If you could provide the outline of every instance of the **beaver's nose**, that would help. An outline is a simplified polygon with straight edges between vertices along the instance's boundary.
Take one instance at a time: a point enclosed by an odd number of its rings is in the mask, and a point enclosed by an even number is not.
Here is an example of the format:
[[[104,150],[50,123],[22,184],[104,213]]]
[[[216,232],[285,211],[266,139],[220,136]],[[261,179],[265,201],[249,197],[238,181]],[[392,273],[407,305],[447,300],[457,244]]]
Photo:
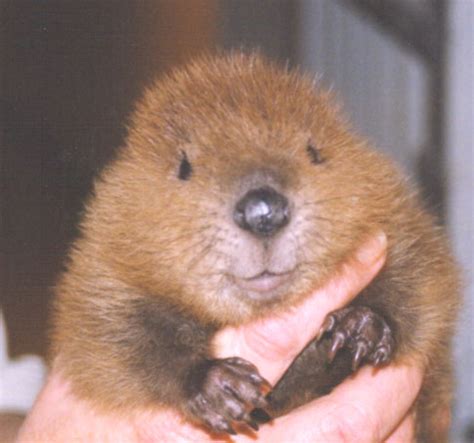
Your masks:
[[[234,220],[239,227],[245,230],[249,231],[258,236],[270,236],[274,234],[288,223],[290,219],[290,211],[287,198],[270,187],[267,186],[250,190],[237,203],[234,210]]]

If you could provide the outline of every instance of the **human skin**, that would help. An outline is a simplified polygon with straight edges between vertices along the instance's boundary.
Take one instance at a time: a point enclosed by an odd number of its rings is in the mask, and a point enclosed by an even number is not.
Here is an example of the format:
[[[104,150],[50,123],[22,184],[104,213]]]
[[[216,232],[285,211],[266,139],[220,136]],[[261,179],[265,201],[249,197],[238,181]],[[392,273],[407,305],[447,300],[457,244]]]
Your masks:
[[[261,427],[257,434],[245,429],[235,437],[211,436],[205,429],[183,421],[179,414],[170,410],[136,411],[132,414],[98,414],[85,402],[73,396],[67,383],[53,367],[48,381],[20,432],[18,442],[62,442],[66,441],[85,442],[137,442],[233,440],[237,442],[293,441],[297,437],[298,441],[365,442],[408,442],[414,440],[414,421],[410,409],[420,388],[423,374],[421,364],[409,361],[377,369],[367,366],[345,381],[331,393]],[[221,358],[235,356],[243,358],[255,364],[262,375],[272,384],[276,383],[304,346],[317,335],[325,317],[329,312],[344,306],[368,284],[382,267],[385,260],[386,239],[382,233],[368,240],[325,286],[316,291],[302,303],[288,312],[236,328],[226,328],[217,335],[214,343],[216,356]]]

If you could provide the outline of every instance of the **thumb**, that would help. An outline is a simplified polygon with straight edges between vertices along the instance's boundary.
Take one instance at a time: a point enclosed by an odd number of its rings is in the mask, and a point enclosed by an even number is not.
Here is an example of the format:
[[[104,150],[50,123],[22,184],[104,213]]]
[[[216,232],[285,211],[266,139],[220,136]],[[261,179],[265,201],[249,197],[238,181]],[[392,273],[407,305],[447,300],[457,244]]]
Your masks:
[[[413,419],[407,414],[416,398],[422,382],[423,372],[420,366],[414,361],[406,364],[390,365],[378,371],[368,367],[361,368],[353,377],[347,379],[330,394],[313,401],[277,419],[270,425],[263,426],[258,435],[258,442],[277,441],[281,442],[294,441],[296,429],[299,441],[332,442],[380,442],[390,436],[390,441],[411,441],[414,430]],[[239,437],[241,443],[251,441],[245,436]],[[382,408],[381,405],[390,405]]]

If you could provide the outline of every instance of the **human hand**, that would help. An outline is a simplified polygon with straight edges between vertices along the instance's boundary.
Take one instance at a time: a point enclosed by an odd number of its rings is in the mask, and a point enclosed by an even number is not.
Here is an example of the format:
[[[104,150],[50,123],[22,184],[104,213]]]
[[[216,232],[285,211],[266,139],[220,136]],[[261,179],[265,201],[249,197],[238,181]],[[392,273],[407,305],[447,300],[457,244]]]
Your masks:
[[[298,441],[351,442],[414,442],[414,417],[409,412],[421,386],[423,371],[415,361],[402,365],[392,365],[376,370],[370,366],[363,367],[353,376],[334,389],[331,394],[318,399],[272,422],[271,426],[261,426],[257,441],[294,441],[297,436]],[[345,263],[339,273],[322,288],[314,293],[300,305],[295,307],[289,312],[237,328],[227,328],[217,336],[217,352],[219,357],[239,356],[253,362],[259,369],[260,374],[273,384],[278,381],[300,352],[317,334],[327,314],[346,305],[374,278],[385,262],[385,237],[372,239],[360,249],[356,256]],[[236,441],[256,441],[254,437],[239,436],[232,438]]]
[[[416,363],[400,366],[391,365],[378,371],[366,367],[336,388],[332,393],[275,420],[271,424],[263,425],[257,435],[250,437],[242,434],[232,438],[236,441],[292,441],[296,438],[303,441],[407,441],[413,440],[413,418],[408,412],[416,396],[421,383],[422,372]],[[356,256],[347,262],[336,276],[299,306],[284,314],[237,328],[227,328],[216,336],[215,347],[219,357],[239,356],[255,364],[263,376],[273,383],[278,380],[300,351],[317,333],[327,313],[344,306],[368,284],[381,268],[385,259],[385,237],[377,241],[373,240],[364,245]],[[84,441],[91,442],[116,441],[131,442],[154,441],[212,441],[213,437],[203,429],[183,421],[177,412],[169,410],[137,411],[133,416],[101,415],[93,411],[87,403],[72,396],[67,384],[53,368],[51,376],[20,433],[19,441]],[[391,408],[383,408],[388,403]]]

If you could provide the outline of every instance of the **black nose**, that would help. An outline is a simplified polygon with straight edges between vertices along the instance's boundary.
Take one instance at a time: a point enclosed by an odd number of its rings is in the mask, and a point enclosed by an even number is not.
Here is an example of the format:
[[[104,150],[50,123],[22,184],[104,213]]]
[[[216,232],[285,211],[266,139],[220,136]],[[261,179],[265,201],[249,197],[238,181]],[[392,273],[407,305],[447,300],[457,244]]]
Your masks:
[[[270,187],[263,187],[251,190],[245,194],[243,198],[236,204],[234,211],[234,220],[238,226],[259,236],[269,236],[275,233],[289,222],[290,216],[290,212],[287,198]]]

